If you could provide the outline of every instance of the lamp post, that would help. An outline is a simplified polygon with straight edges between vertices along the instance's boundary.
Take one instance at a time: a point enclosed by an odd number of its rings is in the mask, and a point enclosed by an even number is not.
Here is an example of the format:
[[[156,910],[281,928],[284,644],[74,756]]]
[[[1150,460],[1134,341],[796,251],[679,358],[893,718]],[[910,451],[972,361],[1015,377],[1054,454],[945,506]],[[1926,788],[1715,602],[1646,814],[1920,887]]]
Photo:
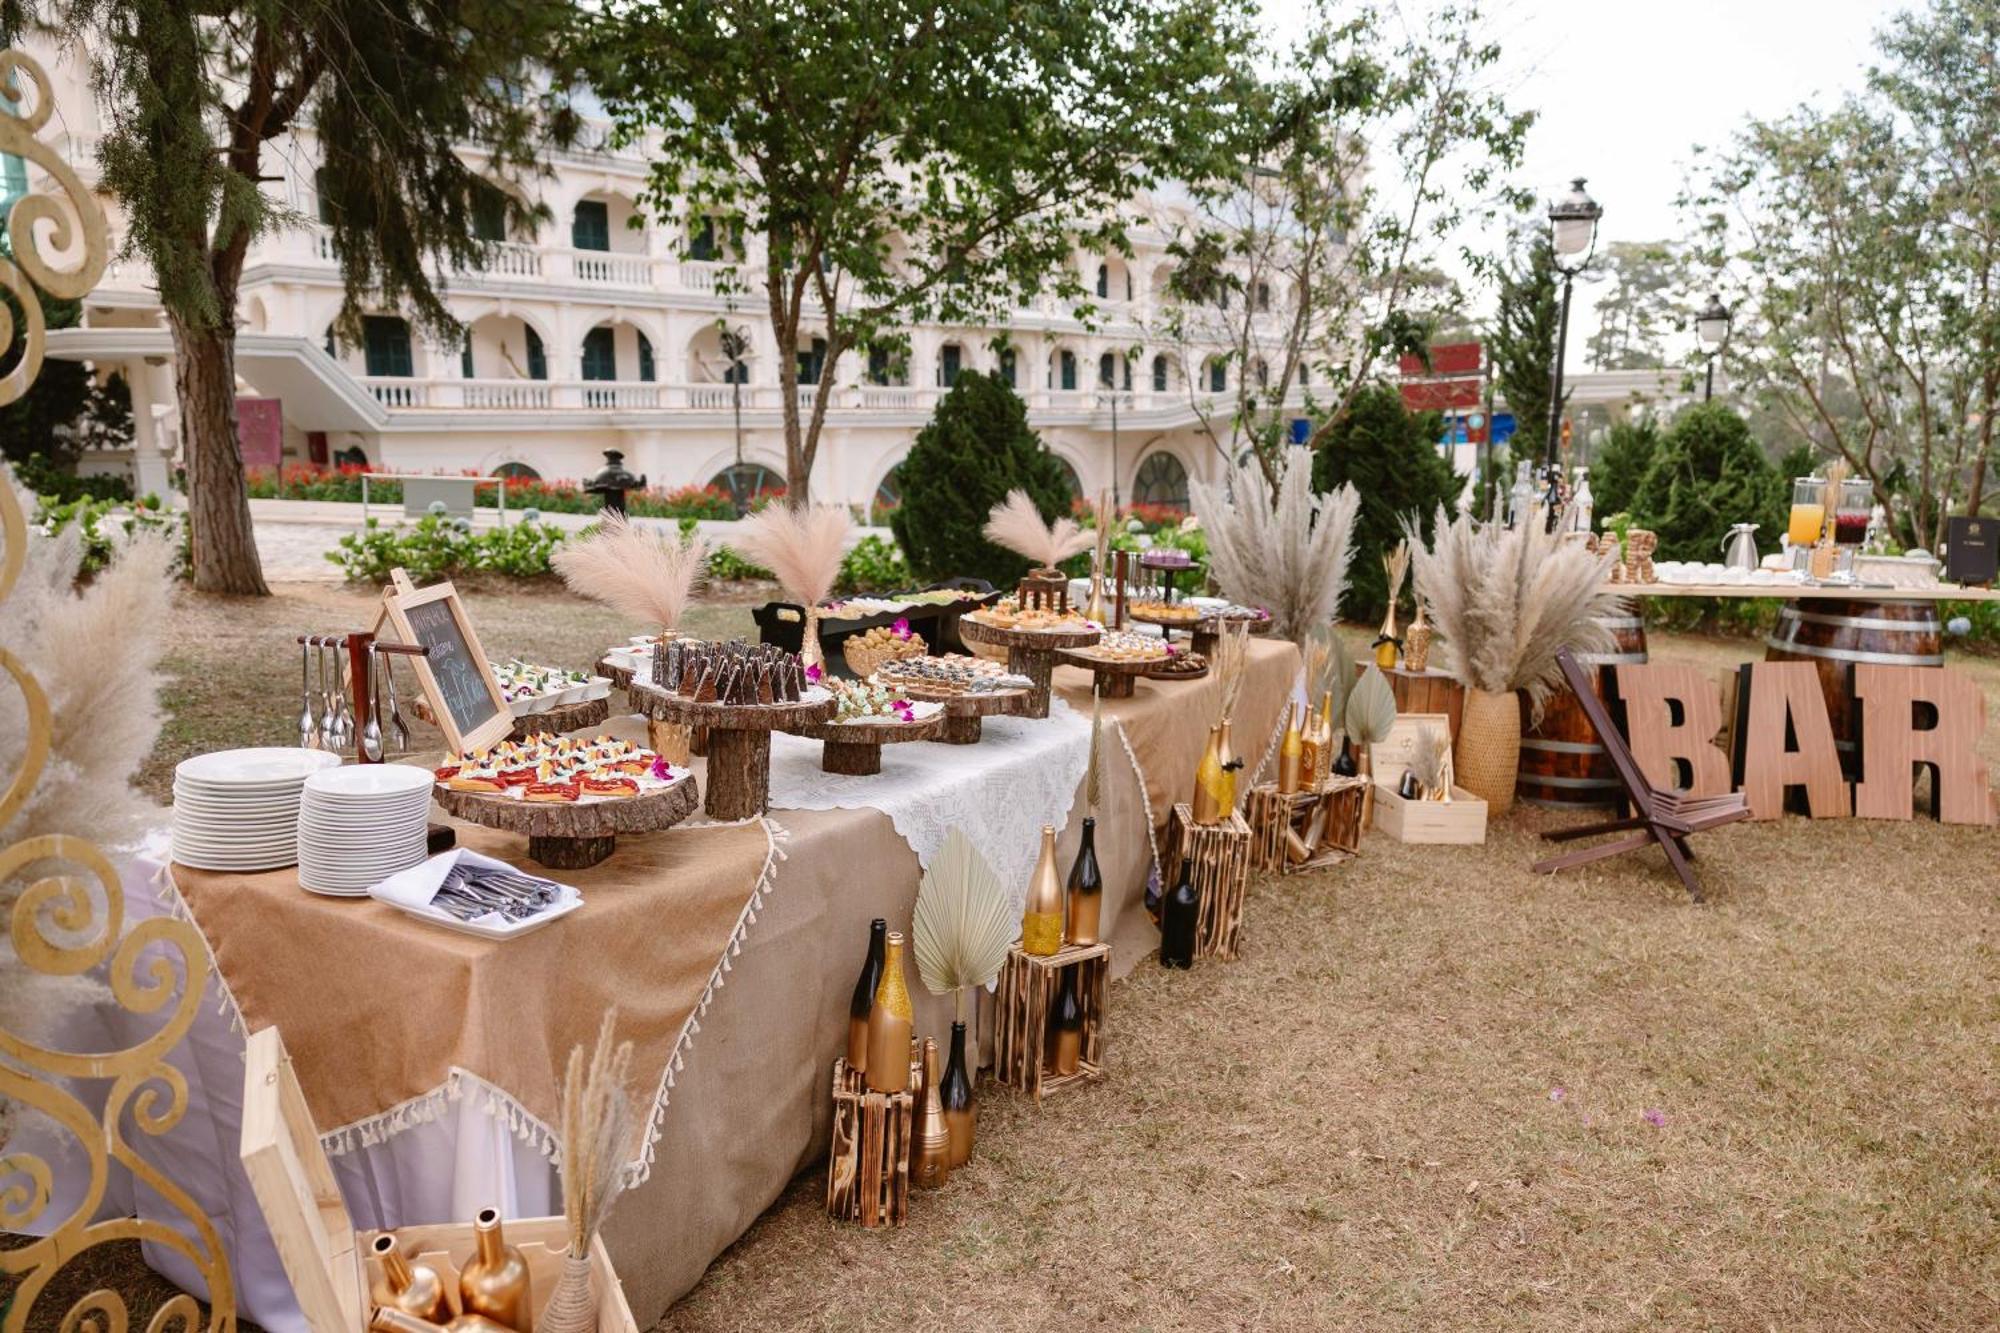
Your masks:
[[[1695,321],[1698,338],[1705,349],[1706,365],[1704,402],[1712,401],[1713,393],[1713,368],[1715,358],[1728,335],[1732,320],[1731,311],[1711,292],[1707,306],[1697,313]]]
[[[1563,366],[1573,281],[1593,257],[1597,226],[1603,210],[1585,191],[1585,178],[1574,178],[1570,193],[1550,206],[1549,213],[1554,263],[1563,280],[1557,343],[1552,370],[1552,391],[1547,440],[1547,464],[1551,487],[1560,476],[1559,447],[1563,397]]]

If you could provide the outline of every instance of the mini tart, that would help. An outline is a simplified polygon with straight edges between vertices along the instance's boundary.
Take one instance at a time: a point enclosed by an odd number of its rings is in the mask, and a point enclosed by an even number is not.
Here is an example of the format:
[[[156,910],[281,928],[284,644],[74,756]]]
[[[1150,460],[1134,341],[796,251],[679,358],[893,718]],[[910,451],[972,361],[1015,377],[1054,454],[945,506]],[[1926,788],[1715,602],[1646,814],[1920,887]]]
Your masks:
[[[462,772],[463,766],[458,764],[447,764],[434,768],[433,772],[435,780],[439,782],[448,782]]]
[[[503,786],[512,787],[536,784],[539,776],[536,769],[529,767],[502,770],[498,775],[498,780]]]
[[[584,794],[616,798],[636,797],[640,790],[638,782],[630,777],[595,777],[586,775],[580,779],[578,785]]]
[[[579,799],[580,789],[576,783],[549,783],[533,782],[526,785],[523,795],[524,801],[544,803],[573,803]]]
[[[450,790],[486,793],[493,793],[503,791],[505,786],[496,776],[461,772],[446,781],[446,785]]]

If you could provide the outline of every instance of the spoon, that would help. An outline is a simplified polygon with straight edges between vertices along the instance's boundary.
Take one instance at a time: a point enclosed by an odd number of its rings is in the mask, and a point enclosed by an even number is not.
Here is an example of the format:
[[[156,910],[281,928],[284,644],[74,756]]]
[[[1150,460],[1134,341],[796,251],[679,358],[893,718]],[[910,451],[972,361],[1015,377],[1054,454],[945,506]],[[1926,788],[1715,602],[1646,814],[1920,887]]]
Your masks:
[[[320,725],[321,748],[336,751],[340,749],[338,718],[335,711],[333,692],[329,689],[327,675],[327,641],[324,636],[314,636],[314,646],[318,649],[319,689],[322,701],[322,711]]]
[[[394,686],[393,654],[382,660],[381,666],[387,681],[390,707],[390,721],[397,738],[397,748],[399,753],[408,753],[410,746],[410,735],[409,730],[401,715]]]
[[[368,697],[371,703],[370,715],[362,730],[361,743],[362,756],[368,763],[380,763],[383,757],[382,732],[380,723],[381,689],[376,664],[376,653],[371,642],[367,661],[366,678],[357,692],[357,697]]]
[[[311,654],[310,635],[302,644],[302,710],[298,720],[299,745],[306,748],[316,748],[317,724],[313,708],[310,676]]]

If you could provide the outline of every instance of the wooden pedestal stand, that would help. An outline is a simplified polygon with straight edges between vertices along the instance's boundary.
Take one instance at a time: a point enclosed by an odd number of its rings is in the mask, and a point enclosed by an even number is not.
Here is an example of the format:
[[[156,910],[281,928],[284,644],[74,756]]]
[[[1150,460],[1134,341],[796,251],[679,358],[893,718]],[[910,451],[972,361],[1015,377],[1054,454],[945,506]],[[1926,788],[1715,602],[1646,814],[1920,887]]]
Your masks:
[[[1204,622],[1197,618],[1176,617],[1156,614],[1154,607],[1158,604],[1139,604],[1128,608],[1128,618],[1134,622],[1158,626],[1171,637],[1171,631],[1178,630],[1192,634]],[[1206,651],[1196,645],[1196,651],[1202,652],[1204,657],[1212,656],[1213,641],[1211,640]]]
[[[599,726],[609,719],[610,707],[608,696],[596,699],[561,705],[538,712],[517,717],[508,738],[518,742],[538,734],[564,735],[570,732]],[[427,703],[420,698],[411,709],[424,721],[433,721]]]
[[[1216,617],[1196,622],[1191,628],[1192,650],[1211,659],[1224,630],[1247,624],[1249,635],[1261,636],[1270,634],[1273,622],[1270,618],[1239,617],[1231,618]]]
[[[1232,810],[1224,821],[1211,825],[1195,824],[1189,804],[1176,803],[1169,819],[1169,863],[1164,883],[1177,884],[1182,861],[1192,861],[1192,879],[1200,898],[1194,956],[1233,960],[1237,957],[1242,913],[1247,884],[1252,836],[1250,827],[1240,814]]]
[[[1164,674],[1161,670],[1173,660],[1169,657],[1152,660],[1118,659],[1098,657],[1094,649],[1086,648],[1065,651],[1058,655],[1063,663],[1092,671],[1097,691],[1105,698],[1128,698],[1134,696],[1137,680]]]
[[[614,851],[616,835],[652,832],[671,827],[691,814],[699,799],[698,783],[691,774],[668,787],[644,793],[636,797],[564,804],[531,802],[488,793],[457,791],[439,783],[434,790],[435,799],[449,814],[469,822],[528,835],[528,857],[551,869],[581,869],[601,862]]]
[[[1012,673],[1028,677],[1033,683],[1022,715],[1037,718],[1046,718],[1049,712],[1051,676],[1056,654],[1064,650],[1085,647],[1098,642],[1102,632],[1094,626],[1072,630],[1028,630],[997,627],[968,616],[960,620],[960,635],[967,641],[1008,648],[1008,666]]]
[[[615,664],[607,657],[596,661],[593,670],[594,674],[610,679],[616,688],[629,689],[634,678],[633,669]]]
[[[908,1089],[895,1094],[868,1091],[862,1074],[849,1067],[844,1057],[835,1060],[832,1078],[833,1113],[826,1205],[830,1216],[869,1228],[904,1226],[906,1218],[914,1108],[924,1092],[920,1047],[913,1041]]]
[[[844,775],[867,776],[881,772],[882,747],[887,744],[938,739],[942,735],[946,719],[942,712],[927,718],[911,722],[831,722],[795,728],[795,734],[823,742],[822,771]]]
[[[798,702],[765,704],[700,703],[644,681],[635,680],[630,691],[635,708],[650,719],[706,729],[709,737],[705,812],[720,822],[747,819],[762,814],[768,806],[771,732],[779,730],[794,731],[828,720],[837,709],[831,693],[809,690],[809,697]]]
[[[1363,800],[1368,784],[1364,778],[1333,778],[1323,790],[1281,794],[1273,782],[1254,787],[1245,805],[1246,822],[1252,833],[1250,860],[1252,868],[1263,871],[1277,870],[1287,874],[1332,864],[1358,853],[1362,828]],[[1308,843],[1310,854],[1305,861],[1293,862],[1287,832],[1295,832]]]
[[[1109,981],[1110,945],[1103,943],[1090,946],[1065,945],[1058,953],[1045,957],[1026,954],[1019,946],[1012,947],[1000,973],[996,989],[995,1061],[997,1081],[1020,1089],[1039,1103],[1044,1094],[1102,1076],[1101,1036]],[[1048,1021],[1064,971],[1078,967],[1078,996],[1082,1014],[1081,1056],[1077,1073],[1059,1076],[1048,1068]]]
[[[944,704],[944,722],[937,739],[947,744],[976,744],[983,733],[983,718],[990,716],[1024,716],[1032,693],[1025,689],[954,694],[925,692],[919,687],[903,687],[906,695],[913,699]]]

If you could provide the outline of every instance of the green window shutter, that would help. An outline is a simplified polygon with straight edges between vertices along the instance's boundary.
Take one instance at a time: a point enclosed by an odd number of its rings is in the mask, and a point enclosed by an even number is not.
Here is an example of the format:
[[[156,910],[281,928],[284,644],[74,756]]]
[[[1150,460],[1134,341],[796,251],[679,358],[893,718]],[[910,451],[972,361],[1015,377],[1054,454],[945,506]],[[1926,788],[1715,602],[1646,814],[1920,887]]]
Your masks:
[[[531,326],[524,326],[526,335],[527,368],[530,378],[536,380],[547,380],[548,371],[545,347],[537,331]]]
[[[409,377],[413,375],[412,350],[408,323],[398,316],[366,316],[363,321],[365,368],[368,376]]]
[[[617,372],[613,329],[607,326],[600,326],[589,331],[585,336],[582,347],[582,378],[593,381],[613,381],[617,379]]]
[[[637,332],[636,337],[637,343],[639,379],[643,382],[654,382],[656,378],[656,369],[653,347],[648,337],[642,332]]]
[[[609,234],[608,205],[601,201],[584,200],[576,204],[572,227],[572,244],[574,249],[606,252],[610,251]]]

